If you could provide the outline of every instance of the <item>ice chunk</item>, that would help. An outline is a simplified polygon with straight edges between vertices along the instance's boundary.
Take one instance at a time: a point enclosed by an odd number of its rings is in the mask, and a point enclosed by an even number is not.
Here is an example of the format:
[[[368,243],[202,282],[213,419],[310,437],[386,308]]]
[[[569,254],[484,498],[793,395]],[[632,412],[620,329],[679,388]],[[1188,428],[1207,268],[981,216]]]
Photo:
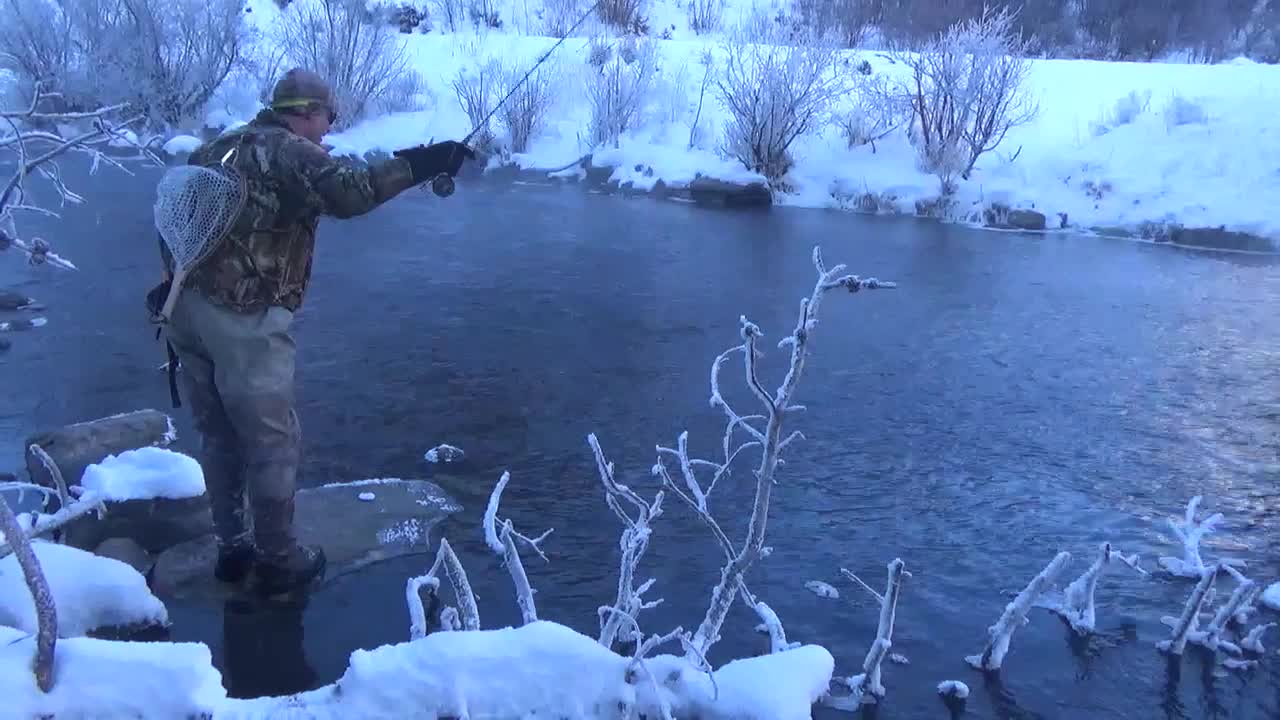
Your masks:
[[[197,497],[205,493],[205,483],[201,467],[195,459],[183,454],[160,447],[145,447],[109,456],[100,462],[86,467],[80,483],[85,489],[93,491],[106,501],[120,501],[162,498],[177,499]]]
[[[371,492],[363,492],[358,494],[358,499],[362,501],[368,502],[373,501],[376,497],[375,493]]]
[[[166,606],[150,592],[143,576],[126,563],[92,554],[75,548],[45,541],[33,541],[32,546],[50,587],[57,610],[58,635],[63,638],[82,636],[92,630],[105,627],[168,623]],[[0,560],[0,623],[32,634],[38,629],[35,607],[14,554]]]
[[[427,451],[424,456],[425,460],[432,463],[448,463],[462,460],[465,454],[461,449],[451,445],[446,444],[442,444]]]
[[[812,592],[820,597],[831,599],[839,599],[839,594],[838,590],[829,584],[822,581],[812,580],[805,583],[805,587]]]

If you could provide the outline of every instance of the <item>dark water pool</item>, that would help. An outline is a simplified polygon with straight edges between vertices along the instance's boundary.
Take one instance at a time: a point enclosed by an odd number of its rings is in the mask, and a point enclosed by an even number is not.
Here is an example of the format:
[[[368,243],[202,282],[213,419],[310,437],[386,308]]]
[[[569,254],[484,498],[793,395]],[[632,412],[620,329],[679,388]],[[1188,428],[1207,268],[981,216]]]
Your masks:
[[[595,431],[626,482],[653,494],[654,444],[672,444],[686,427],[697,453],[716,453],[723,421],[708,405],[708,367],[717,353],[735,343],[741,313],[767,334],[766,386],[776,388],[786,355],[772,344],[793,328],[799,299],[812,287],[811,248],[820,243],[828,262],[901,283],[897,291],[828,296],[797,401],[809,407],[789,427],[805,432],[779,476],[768,541],[775,553],[752,571],[752,588],[778,611],[793,639],[827,645],[844,675],[854,673],[874,634],[877,611],[867,595],[839,577],[843,566],[882,586],[885,563],[900,556],[914,575],[901,597],[894,648],[912,663],[886,666],[883,718],[948,717],[932,688],[943,679],[961,679],[973,688],[967,715],[976,718],[1273,718],[1280,714],[1280,656],[1251,672],[1214,678],[1201,654],[1190,651],[1174,674],[1153,646],[1166,632],[1158,617],[1178,613],[1190,585],[1113,569],[1101,583],[1099,635],[1077,642],[1057,619],[1038,610],[1017,636],[1000,678],[986,678],[964,664],[1008,600],[1061,549],[1076,556],[1067,574],[1082,571],[1104,540],[1142,557],[1179,553],[1164,523],[1197,494],[1228,519],[1208,550],[1246,558],[1259,581],[1280,578],[1280,269],[1266,259],[1209,255],[1084,237],[1035,237],[812,211],[734,214],[558,188],[463,188],[449,201],[414,192],[364,219],[323,225],[312,293],[297,325],[307,485],[377,476],[434,477],[423,451],[445,441],[469,454],[442,482],[467,508],[445,531],[468,565],[486,628],[519,620],[505,572],[484,551],[479,522],[489,490],[504,468],[513,472],[504,512],[528,532],[554,527],[548,564],[528,563],[542,615],[595,635],[595,608],[614,594],[618,521],[605,507],[585,437]],[[120,181],[91,186],[92,205],[70,209],[54,237],[82,269],[74,274],[27,269],[14,257],[0,258],[0,285],[19,286],[49,305],[50,326],[18,337],[1,362],[0,449],[15,465],[24,431],[142,407],[168,408],[161,353],[142,317],[141,294],[156,276],[148,178]],[[176,638],[208,642],[236,694],[282,693],[334,680],[351,650],[405,639],[403,581],[427,560],[408,557],[338,581],[313,599],[302,617],[225,615],[222,608],[174,606]],[[650,630],[697,626],[718,573],[719,552],[698,520],[673,500],[656,527],[646,566],[666,604],[642,617]],[[737,539],[751,498],[748,463],[712,497],[713,509]],[[758,649],[752,616],[737,609],[716,658]],[[825,600],[804,589],[809,579],[839,587],[841,600]],[[742,411],[749,409],[734,366],[724,376]],[[177,410],[181,448],[193,447],[188,415]]]

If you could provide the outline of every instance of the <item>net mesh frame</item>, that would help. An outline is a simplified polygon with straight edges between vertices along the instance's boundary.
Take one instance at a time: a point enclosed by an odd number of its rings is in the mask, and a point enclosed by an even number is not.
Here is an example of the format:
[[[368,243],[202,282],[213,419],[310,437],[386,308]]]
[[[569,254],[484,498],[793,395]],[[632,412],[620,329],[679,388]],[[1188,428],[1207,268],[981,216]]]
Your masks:
[[[166,172],[157,185],[154,209],[155,225],[172,257],[176,270],[189,272],[216,249],[243,209],[246,201],[247,190],[240,174],[224,164],[211,167],[184,165],[172,168]]]

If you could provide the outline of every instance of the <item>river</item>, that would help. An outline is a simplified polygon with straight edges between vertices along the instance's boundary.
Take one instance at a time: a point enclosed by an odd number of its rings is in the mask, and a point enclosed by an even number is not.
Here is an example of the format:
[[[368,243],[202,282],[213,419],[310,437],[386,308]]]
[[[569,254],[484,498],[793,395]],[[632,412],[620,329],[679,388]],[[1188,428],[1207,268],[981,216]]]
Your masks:
[[[966,666],[1010,597],[1062,549],[1074,554],[1065,576],[1082,572],[1105,540],[1141,556],[1145,568],[1179,549],[1166,524],[1197,493],[1226,520],[1205,551],[1247,559],[1251,577],[1270,583],[1280,574],[1280,265],[1268,258],[1206,253],[1072,235],[1037,236],[819,211],[721,212],[679,203],[587,193],[576,187],[462,185],[449,200],[414,192],[363,218],[322,224],[311,293],[298,320],[300,413],[307,441],[303,483],[310,485],[369,477],[437,477],[423,451],[447,441],[468,453],[441,481],[466,509],[444,529],[469,568],[486,628],[519,620],[505,571],[485,553],[479,525],[487,495],[503,469],[513,473],[503,510],[527,534],[555,527],[545,546],[551,562],[527,562],[542,615],[594,635],[596,607],[613,597],[620,523],[606,507],[585,436],[595,431],[624,481],[652,496],[654,445],[672,445],[686,428],[695,453],[715,457],[724,418],[708,405],[710,361],[736,342],[740,314],[765,332],[764,383],[776,388],[788,355],[775,343],[794,328],[800,299],[813,288],[812,247],[819,244],[828,263],[900,284],[897,290],[827,295],[796,401],[808,407],[787,421],[806,436],[789,447],[775,490],[766,558],[751,573],[752,588],[779,613],[792,640],[824,644],[837,658],[837,674],[854,675],[876,630],[876,603],[839,574],[843,567],[882,587],[886,562],[901,556],[911,573],[900,602],[893,648],[911,661],[884,667],[889,694],[877,718],[948,717],[933,688],[939,681],[958,678],[972,686],[968,718],[1273,718],[1280,714],[1280,658],[1273,653],[1255,670],[1215,678],[1201,653],[1189,651],[1174,674],[1153,645],[1168,633],[1158,618],[1178,614],[1191,584],[1110,568],[1099,585],[1099,634],[1077,641],[1057,618],[1038,610],[1018,633],[998,680]],[[48,327],[10,337],[0,414],[3,466],[16,465],[25,431],[144,407],[169,408],[162,353],[145,321],[141,297],[157,275],[148,170],[137,178],[100,180],[79,188],[90,199],[46,231],[79,272],[26,267],[16,254],[0,258],[0,285],[24,290],[48,305]],[[173,606],[176,639],[207,641],[235,694],[282,693],[335,680],[353,649],[406,639],[403,579],[422,570],[423,558],[405,558],[337,581],[313,598],[302,619],[223,616],[222,608]],[[642,569],[666,602],[641,616],[650,630],[697,626],[718,573],[720,553],[703,524],[671,497]],[[711,508],[735,540],[742,536],[751,494],[750,460],[711,494]],[[760,649],[752,615],[737,608],[715,660]],[[727,396],[743,413],[754,411],[735,362],[723,373]],[[175,412],[182,450],[195,447],[186,408]],[[837,601],[807,591],[808,580],[826,581],[842,592]]]

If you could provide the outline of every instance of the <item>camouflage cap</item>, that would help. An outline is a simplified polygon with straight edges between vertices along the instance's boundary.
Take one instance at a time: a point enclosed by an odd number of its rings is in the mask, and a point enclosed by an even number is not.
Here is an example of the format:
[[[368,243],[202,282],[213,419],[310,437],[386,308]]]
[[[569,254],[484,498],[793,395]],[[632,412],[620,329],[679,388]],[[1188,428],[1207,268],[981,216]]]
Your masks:
[[[288,71],[276,84],[273,90],[271,105],[272,109],[279,110],[305,107],[313,103],[323,105],[331,110],[335,110],[334,96],[328,83],[319,75],[311,71],[300,68],[295,68]]]

